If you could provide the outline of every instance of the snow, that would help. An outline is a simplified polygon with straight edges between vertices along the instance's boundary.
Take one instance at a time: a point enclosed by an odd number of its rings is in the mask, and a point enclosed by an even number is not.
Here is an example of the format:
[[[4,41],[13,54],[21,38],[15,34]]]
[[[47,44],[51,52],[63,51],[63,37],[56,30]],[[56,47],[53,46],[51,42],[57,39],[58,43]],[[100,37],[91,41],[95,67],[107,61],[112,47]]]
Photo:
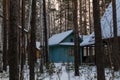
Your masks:
[[[23,30],[27,33],[29,31],[26,29]],[[18,28],[22,29],[22,26],[19,25]]]
[[[82,46],[91,45],[95,43],[95,39],[94,32],[92,34],[88,35],[83,35],[83,42],[79,45]]]
[[[36,48],[40,50],[40,42],[36,41]]]
[[[74,42],[62,42],[63,38],[64,39],[74,31],[72,30],[71,30],[57,34],[53,35],[49,40],[49,45],[57,45],[55,44],[64,45],[68,45],[73,46],[74,44]],[[94,31],[92,34],[88,35],[83,35],[83,41],[84,42],[80,43],[80,46],[90,45],[95,43],[94,39],[95,41],[94,36]]]
[[[50,39],[49,37],[49,43],[48,41],[49,45],[54,45],[59,44],[62,40],[73,32],[73,30],[71,30],[57,34],[53,35]]]
[[[95,39],[94,32],[89,35],[83,35],[83,37],[80,37],[84,40],[80,43],[80,47],[81,46],[91,45],[95,43]],[[67,45],[74,46],[74,42],[61,42],[63,43],[59,43],[59,45]]]
[[[108,38],[110,38],[114,36],[113,31],[113,26],[112,13],[112,3],[110,3],[110,4],[106,10],[102,18],[101,19],[101,25],[102,33],[102,37],[103,39]],[[120,0],[116,0],[116,7],[117,13],[116,11],[117,15],[117,29],[118,31],[117,32],[119,37],[120,35],[120,14],[119,16],[120,10]]]
[[[112,12],[112,3],[110,3],[110,4],[106,10],[102,18],[101,19],[101,27],[102,35],[102,39],[110,38],[114,36],[113,31],[113,27]],[[67,43],[69,42],[66,43],[59,43],[74,30],[70,30],[70,31],[65,32],[54,35],[49,39],[49,45],[54,45],[58,44],[63,45],[74,45],[74,43],[69,43],[71,42]],[[88,35],[83,35],[83,42],[79,45],[81,46],[90,45],[95,43],[94,35],[94,31],[92,34]],[[119,16],[120,10],[120,0],[116,0],[116,4],[117,16],[117,28],[118,32],[117,30],[118,36],[120,36],[120,14]]]
[[[74,42],[64,42],[59,44],[60,45],[66,45],[69,46],[67,45],[74,46]]]
[[[102,18],[101,19],[101,24],[102,38],[103,39],[114,37],[113,28],[112,12],[112,3],[110,3],[110,4],[106,10]],[[95,43],[94,35],[95,37],[94,33],[94,31],[92,34],[88,35],[83,35],[83,42],[79,45],[81,46],[90,45]],[[120,10],[120,0],[116,0],[116,4],[117,16],[117,33],[119,37],[120,35],[120,14],[119,16]]]
[[[78,76],[74,76],[74,65],[71,63],[54,63],[54,64],[52,63],[48,70],[44,70],[44,73],[42,74],[38,72],[40,71],[37,71],[38,69],[35,70],[36,79],[34,80],[97,80],[97,77],[96,66],[93,65],[89,66],[91,65],[86,65],[84,64],[79,67],[79,71],[80,75]],[[106,80],[120,80],[120,72],[118,71],[114,72],[113,70],[109,68],[105,68],[105,76]],[[4,73],[0,73],[0,80],[9,80],[9,76],[8,72],[2,72]],[[24,75],[25,79],[23,80],[29,80],[29,74],[28,67],[26,67],[24,72],[25,76]]]

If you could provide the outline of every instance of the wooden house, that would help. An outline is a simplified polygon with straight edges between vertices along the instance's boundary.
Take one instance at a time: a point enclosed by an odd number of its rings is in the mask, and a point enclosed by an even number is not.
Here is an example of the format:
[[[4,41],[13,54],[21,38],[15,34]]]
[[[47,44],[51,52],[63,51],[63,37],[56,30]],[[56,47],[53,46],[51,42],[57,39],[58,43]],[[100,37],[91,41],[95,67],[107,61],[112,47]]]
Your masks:
[[[83,57],[83,63],[88,63],[92,64],[90,63],[94,64],[95,61],[94,60],[95,52],[94,47],[95,39],[94,32],[88,35],[82,35],[82,38],[83,40],[80,45],[81,47],[82,49],[83,47],[82,59]]]
[[[53,62],[74,62],[74,34],[73,30],[71,30],[57,34],[53,35],[50,39],[49,37],[49,51],[50,61]],[[80,48],[80,56],[81,54],[80,58],[81,56],[81,62],[82,60],[82,48]],[[83,39],[79,38],[80,40],[78,41],[82,42],[82,40]]]
[[[102,37],[103,41],[105,45],[104,44],[105,58],[106,64],[110,64],[111,65],[110,57],[107,57],[112,54],[113,55],[117,54],[113,51],[112,47],[117,48],[118,48],[120,52],[120,42],[119,43],[120,39],[120,14],[119,16],[120,12],[120,0],[116,0],[116,16],[117,28],[117,32],[116,30],[117,33],[118,45],[114,45],[116,42],[115,43],[114,32],[113,18],[113,14],[111,13],[113,13],[112,8],[112,3],[110,3],[104,14],[101,19],[101,23]],[[120,59],[116,57],[117,60],[120,61],[117,59]]]
[[[111,50],[110,49],[111,47],[114,43],[114,33],[113,22],[112,7],[112,3],[110,3],[110,4],[106,10],[104,14],[101,18],[101,30],[103,43],[104,51],[104,58],[105,64],[110,64],[110,60],[108,56],[109,53],[110,55]],[[91,38],[93,38],[93,42],[92,43],[89,41],[85,41],[85,40],[84,38],[83,41],[81,44],[81,45],[84,49],[84,55],[86,55],[88,59],[88,56],[93,55],[95,55],[94,46],[95,41],[94,36],[95,36],[94,33],[94,31],[91,35]],[[117,20],[117,30],[118,42],[120,39],[120,14],[119,16],[120,10],[120,0],[116,0],[116,12],[117,16],[116,14]],[[82,43],[84,43],[84,40],[86,44],[82,45]],[[119,51],[120,49],[120,43],[119,45]],[[90,50],[93,49],[93,51]],[[85,38],[85,36],[83,37]],[[86,40],[88,40],[87,38]]]

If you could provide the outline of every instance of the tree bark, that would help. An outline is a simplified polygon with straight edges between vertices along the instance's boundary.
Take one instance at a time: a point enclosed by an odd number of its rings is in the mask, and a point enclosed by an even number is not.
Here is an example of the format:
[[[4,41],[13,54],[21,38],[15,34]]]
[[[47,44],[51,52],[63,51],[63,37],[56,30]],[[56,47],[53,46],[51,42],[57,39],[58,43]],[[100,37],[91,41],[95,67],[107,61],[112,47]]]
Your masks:
[[[93,11],[94,23],[95,37],[95,55],[96,59],[97,73],[97,80],[105,80],[104,66],[104,60],[103,55],[104,57],[103,46],[102,41],[101,30],[100,17],[100,13],[99,0],[93,0]]]
[[[8,36],[9,40],[8,42],[9,42],[8,50],[9,49],[8,55],[9,57],[9,61],[8,59],[9,63],[9,80],[19,80],[19,73],[18,68],[19,70],[18,65],[18,52],[16,48],[17,48],[17,41],[18,43],[17,36],[18,36],[17,33],[18,35],[17,30],[19,22],[19,14],[18,16],[19,10],[18,12],[19,8],[19,5],[18,7],[19,3],[19,0],[13,0],[15,1],[11,0],[10,1],[10,16],[9,17],[10,21],[9,34],[9,38]]]
[[[48,64],[49,62],[48,49],[48,36],[47,32],[48,34],[47,27],[46,14],[46,0],[43,0],[43,21],[44,25],[43,23],[44,29],[44,35],[45,47],[44,46],[45,52],[45,63]]]
[[[112,55],[112,60],[114,68],[114,70],[118,70],[120,67],[119,68],[120,64],[120,62],[119,55],[120,57],[119,52],[119,47],[117,33],[117,18],[116,14],[117,16],[116,9],[116,0],[112,0],[112,4],[113,18],[113,23],[114,37],[113,47],[112,45],[113,48],[113,51],[111,55]]]
[[[4,0],[3,3],[3,14],[4,18],[3,19],[3,25],[4,29],[3,33],[4,31],[3,36],[3,70],[5,70],[6,72],[7,68],[7,30],[8,32],[7,28],[8,24],[7,26],[7,11],[8,13],[7,8],[8,8],[7,5],[7,0]]]
[[[79,69],[80,60],[79,57],[80,59],[79,55],[80,57],[79,53],[80,55],[79,47],[79,43],[80,45],[79,39],[78,26],[78,22],[77,15],[78,17],[77,11],[78,3],[77,5],[77,0],[73,0],[73,8],[74,12],[73,10],[74,17],[73,17],[74,31],[74,45],[75,43],[74,48],[74,60],[75,72],[75,76],[79,76]]]
[[[22,46],[21,51],[21,72],[20,79],[23,80],[24,76],[23,74],[23,70],[25,62],[25,33],[24,35],[25,31],[24,33],[25,25],[25,0],[22,0],[22,17],[21,21],[22,25],[22,35],[21,40],[22,40],[21,42]]]
[[[35,75],[34,70],[36,58],[36,0],[33,0],[32,3],[32,9],[31,20],[30,25],[31,23],[31,33],[30,40],[31,38],[30,45],[30,60],[29,58],[30,62],[30,80],[34,80],[35,79]]]

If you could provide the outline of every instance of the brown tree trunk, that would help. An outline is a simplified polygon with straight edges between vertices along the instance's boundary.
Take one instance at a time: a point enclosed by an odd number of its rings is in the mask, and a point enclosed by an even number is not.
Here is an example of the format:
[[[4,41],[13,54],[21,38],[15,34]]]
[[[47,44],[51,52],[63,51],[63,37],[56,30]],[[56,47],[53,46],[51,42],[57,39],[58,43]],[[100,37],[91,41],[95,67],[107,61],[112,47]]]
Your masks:
[[[21,71],[20,80],[23,80],[23,76],[24,76],[23,74],[23,70],[25,62],[25,33],[24,35],[25,31],[24,33],[25,25],[25,0],[22,0],[22,20],[21,18],[22,26],[22,36],[21,41],[22,39],[21,44],[22,44],[21,53]]]
[[[104,66],[104,60],[103,55],[104,57],[103,46],[102,41],[101,30],[100,17],[100,13],[99,0],[93,0],[93,9],[94,23],[95,37],[95,55],[96,59],[97,73],[97,80],[105,80]]]
[[[79,76],[79,70],[80,58],[79,60],[80,56],[79,58],[80,54],[79,56],[80,52],[79,49],[80,51],[79,47],[80,49],[79,44],[80,44],[79,39],[78,27],[78,23],[77,16],[78,16],[77,11],[77,7],[78,5],[77,0],[73,0],[73,8],[74,12],[73,10],[74,17],[73,17],[74,31],[74,45],[75,43],[74,48],[74,60],[75,72],[75,76]]]
[[[120,62],[119,55],[120,57],[119,52],[119,47],[117,33],[117,21],[116,14],[117,16],[116,9],[116,0],[112,0],[112,4],[113,18],[113,23],[114,37],[113,47],[112,45],[113,48],[113,51],[111,55],[112,55],[113,67],[114,65],[114,70],[118,70],[120,65]]]
[[[31,33],[30,40],[31,38],[30,45],[30,60],[29,58],[30,62],[30,80],[34,80],[35,79],[35,75],[34,70],[36,58],[36,0],[33,0],[32,3],[32,9],[31,20],[30,25],[31,23]]]
[[[47,27],[46,14],[46,0],[43,0],[43,15],[44,19],[43,17],[44,21],[43,23],[45,24],[43,24],[44,28],[44,35],[45,47],[44,46],[45,52],[45,63],[48,64],[49,62],[48,49],[48,40]]]
[[[3,33],[4,31],[3,36],[3,70],[5,70],[6,72],[7,68],[7,38],[8,40],[7,35],[7,33],[8,29],[7,31],[8,26],[7,28],[8,24],[7,25],[8,20],[7,22],[8,15],[7,17],[8,12],[7,14],[8,10],[8,7],[7,2],[9,1],[5,0],[3,2],[3,14],[4,18],[3,19],[3,25],[4,29]]]
[[[11,0],[10,1],[10,13],[9,20],[10,18],[9,22],[10,20],[9,34],[9,38],[8,36],[9,40],[8,42],[9,42],[8,48],[9,50],[8,54],[9,58],[8,62],[9,60],[9,79],[12,80],[19,80],[19,73],[18,68],[19,70],[18,65],[18,52],[16,48],[17,48],[17,42],[18,42],[17,38],[18,34],[17,36],[17,30],[19,22],[19,14],[18,16],[19,10],[18,12],[19,8],[19,5],[18,7],[19,3],[19,0],[13,0],[15,1]]]
[[[87,35],[87,23],[86,19],[87,17],[86,12],[87,14],[86,5],[87,7],[86,0],[84,2],[85,7],[84,5],[84,14],[83,18],[84,16],[84,21],[83,25],[84,35]]]

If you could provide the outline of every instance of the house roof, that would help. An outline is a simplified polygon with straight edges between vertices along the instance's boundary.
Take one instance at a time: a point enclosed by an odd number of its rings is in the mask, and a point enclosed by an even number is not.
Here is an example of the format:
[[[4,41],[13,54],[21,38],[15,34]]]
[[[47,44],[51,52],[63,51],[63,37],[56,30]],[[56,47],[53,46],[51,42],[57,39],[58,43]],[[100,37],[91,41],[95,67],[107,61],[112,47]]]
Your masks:
[[[83,35],[83,42],[80,43],[80,47],[81,46],[91,45],[95,43],[95,39],[94,32],[89,35]]]
[[[101,19],[101,25],[102,33],[102,37],[103,39],[108,38],[109,38],[113,37],[114,33],[113,32],[113,25],[112,12],[112,3],[110,3],[110,4],[106,10],[102,18]],[[116,0],[116,6],[117,20],[117,31],[119,37],[120,35],[120,14],[119,16],[120,10],[120,0]]]
[[[74,44],[74,42],[62,42],[63,40],[73,32],[73,30],[71,30],[57,34],[53,35],[49,40],[49,45],[57,45],[55,44],[64,45],[69,45],[73,46]],[[95,43],[94,32],[92,34],[88,35],[83,35],[83,42],[80,43],[80,46],[84,46],[94,44]]]
[[[50,37],[48,42],[49,44],[50,45],[55,45],[60,43],[61,42],[74,31],[72,30],[71,30],[57,34],[53,35],[51,38]]]
[[[80,43],[80,47],[81,46],[91,45],[95,43],[95,39],[94,32],[92,34],[88,35],[83,35],[82,37],[83,41]],[[58,45],[69,45],[73,46],[74,44],[74,42],[63,42]],[[81,35],[80,36],[81,38]]]
[[[101,25],[102,39],[105,39],[114,37],[113,28],[113,20],[112,16],[113,18],[112,13],[112,3],[110,3],[104,14],[101,19]],[[94,31],[91,35],[84,35],[83,38],[83,43],[82,41],[81,46],[83,46],[93,44],[95,43],[95,39],[91,39],[96,35],[94,35]],[[116,0],[116,6],[117,20],[117,35],[120,36],[120,14],[119,16],[120,10],[120,0]]]
[[[63,45],[70,46],[74,46],[74,42],[62,42],[64,43],[60,43],[59,45]]]

